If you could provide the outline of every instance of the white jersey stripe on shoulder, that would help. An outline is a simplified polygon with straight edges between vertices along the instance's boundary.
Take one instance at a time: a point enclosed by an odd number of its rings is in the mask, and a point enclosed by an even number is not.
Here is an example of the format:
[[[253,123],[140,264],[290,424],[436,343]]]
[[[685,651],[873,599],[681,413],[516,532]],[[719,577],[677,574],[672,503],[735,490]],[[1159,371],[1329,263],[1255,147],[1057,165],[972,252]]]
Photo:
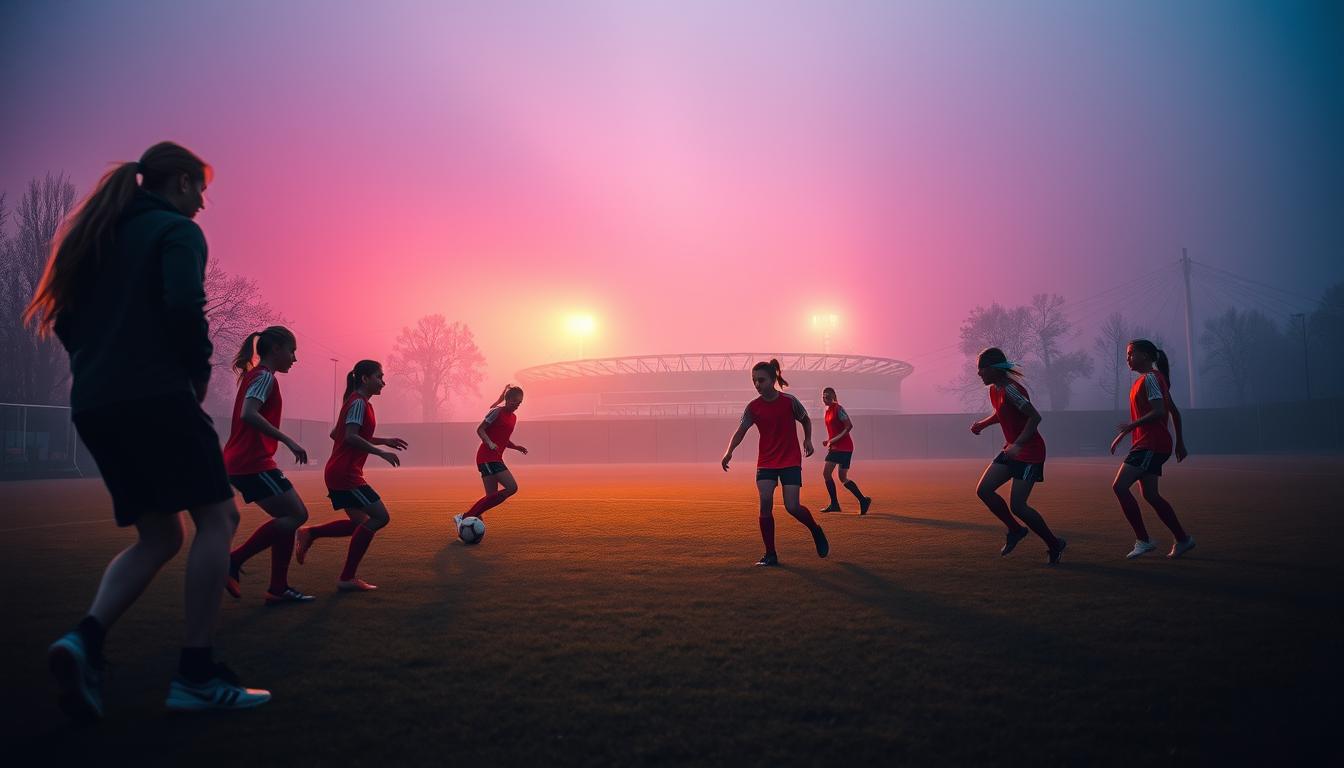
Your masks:
[[[1015,407],[1022,411],[1030,402],[1028,398],[1024,396],[1020,389],[1011,382],[1005,385],[1005,394]]]
[[[1163,399],[1162,389],[1156,373],[1150,371],[1144,375],[1146,395],[1147,399],[1152,400],[1158,400]]]
[[[274,380],[272,372],[268,370],[262,372],[257,375],[249,386],[244,398],[256,399],[264,403],[269,397],[272,386]]]
[[[501,407],[492,407],[484,418],[484,422],[488,424],[493,424],[498,417],[501,411]]]
[[[365,420],[365,401],[361,399],[356,399],[349,407],[345,421],[346,424],[354,424],[362,426]]]

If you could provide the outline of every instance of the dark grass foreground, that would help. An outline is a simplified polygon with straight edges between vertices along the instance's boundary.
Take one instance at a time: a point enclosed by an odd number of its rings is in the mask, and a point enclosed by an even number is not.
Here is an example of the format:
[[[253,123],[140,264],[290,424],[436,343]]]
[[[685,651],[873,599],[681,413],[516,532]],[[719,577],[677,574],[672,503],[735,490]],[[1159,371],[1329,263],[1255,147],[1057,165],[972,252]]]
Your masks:
[[[114,528],[98,481],[6,483],[0,569],[6,589],[3,640],[6,745],[50,764],[302,765],[647,764],[1137,764],[1324,763],[1344,757],[1336,737],[1342,662],[1340,459],[1197,458],[1166,473],[1166,491],[1200,543],[1185,561],[1123,560],[1132,539],[1109,489],[1113,461],[1052,460],[1034,504],[1070,543],[1061,567],[1046,568],[1044,547],[1033,537],[1001,561],[1002,530],[972,495],[980,461],[856,463],[854,476],[877,501],[866,519],[843,492],[848,514],[823,516],[833,554],[820,562],[805,531],[779,511],[780,570],[751,568],[760,553],[750,464],[725,475],[715,466],[515,467],[522,493],[489,515],[485,543],[468,548],[450,539],[448,520],[480,491],[472,469],[374,470],[370,479],[392,508],[393,524],[376,538],[360,574],[383,588],[371,595],[334,593],[345,541],[321,540],[291,581],[320,597],[308,606],[263,607],[266,559],[252,561],[242,601],[225,600],[218,653],[253,685],[273,688],[275,702],[254,712],[217,716],[169,716],[161,709],[179,644],[182,560],[173,563],[110,637],[106,720],[89,729],[68,728],[55,707],[43,649],[87,607],[102,567],[130,535]],[[317,522],[330,517],[318,472],[294,477]],[[809,464],[804,497],[814,510],[825,504],[817,469]],[[261,522],[261,512],[248,507],[239,540]],[[1149,522],[1164,554],[1171,541],[1152,515]]]

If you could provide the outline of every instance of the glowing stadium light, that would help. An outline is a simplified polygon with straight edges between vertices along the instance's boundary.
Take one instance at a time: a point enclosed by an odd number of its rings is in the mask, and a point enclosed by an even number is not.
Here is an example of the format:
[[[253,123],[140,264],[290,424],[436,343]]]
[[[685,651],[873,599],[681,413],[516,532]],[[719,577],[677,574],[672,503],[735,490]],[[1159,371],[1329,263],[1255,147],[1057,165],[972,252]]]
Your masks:
[[[581,313],[568,315],[565,320],[565,326],[567,333],[578,340],[578,356],[581,360],[584,356],[584,344],[586,340],[595,334],[597,326],[596,319],[591,314]]]
[[[596,320],[592,315],[584,314],[577,314],[567,317],[566,322],[567,332],[580,338],[590,336],[596,331]]]
[[[832,335],[839,328],[839,315],[832,312],[822,312],[812,314],[812,326],[815,331],[819,331],[822,335],[823,348],[823,352],[829,354]]]

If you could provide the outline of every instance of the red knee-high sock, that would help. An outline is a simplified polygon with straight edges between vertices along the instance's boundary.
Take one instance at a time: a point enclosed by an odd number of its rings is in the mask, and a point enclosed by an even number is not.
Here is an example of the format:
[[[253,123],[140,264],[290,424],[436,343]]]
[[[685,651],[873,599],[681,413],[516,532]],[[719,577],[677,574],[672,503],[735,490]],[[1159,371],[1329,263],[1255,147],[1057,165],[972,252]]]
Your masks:
[[[1126,518],[1135,533],[1136,539],[1148,542],[1149,538],[1138,503],[1131,492],[1127,489],[1116,490],[1116,495]]]
[[[1010,532],[1019,532],[1023,526],[1012,516],[1008,505],[998,493],[991,493],[987,496],[982,496],[981,499],[995,517],[1001,520]]]
[[[271,548],[271,574],[269,590],[272,594],[279,595],[289,586],[287,579],[289,564],[293,554],[295,539],[295,531],[288,531],[277,527]]]
[[[1182,542],[1186,540],[1187,535],[1180,523],[1173,507],[1161,495],[1156,495],[1152,498],[1144,497],[1147,502],[1154,508],[1159,518],[1171,531],[1178,541]]]
[[[240,546],[230,553],[231,564],[235,567],[240,566],[252,557],[264,550],[272,546],[277,530],[276,522],[273,518],[262,525]]]
[[[351,536],[359,525],[348,517],[330,521],[321,525],[308,527],[307,529],[312,538],[335,537],[342,537]]]
[[[352,534],[346,562],[340,576],[340,580],[348,581],[353,579],[362,558],[365,554],[376,532],[360,524]]]
[[[484,512],[502,503],[510,495],[502,491],[497,492],[487,495],[478,500],[463,517],[482,517]]]
[[[809,508],[800,504],[796,512],[790,513],[793,517],[806,526],[809,530],[813,531],[817,530],[818,526]]]
[[[766,550],[766,554],[776,554],[775,541],[775,525],[773,517],[759,517],[759,523],[761,534]]]

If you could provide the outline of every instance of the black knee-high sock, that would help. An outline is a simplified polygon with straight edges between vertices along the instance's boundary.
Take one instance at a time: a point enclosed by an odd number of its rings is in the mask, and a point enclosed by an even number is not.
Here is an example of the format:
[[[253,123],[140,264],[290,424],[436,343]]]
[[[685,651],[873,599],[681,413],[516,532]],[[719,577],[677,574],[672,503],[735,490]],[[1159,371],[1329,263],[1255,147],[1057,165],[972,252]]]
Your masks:
[[[849,480],[844,483],[844,485],[855,497],[861,501],[864,497],[855,481]]]
[[[831,506],[838,507],[837,489],[834,480],[826,476],[825,480],[825,484],[830,497],[830,502]]]

